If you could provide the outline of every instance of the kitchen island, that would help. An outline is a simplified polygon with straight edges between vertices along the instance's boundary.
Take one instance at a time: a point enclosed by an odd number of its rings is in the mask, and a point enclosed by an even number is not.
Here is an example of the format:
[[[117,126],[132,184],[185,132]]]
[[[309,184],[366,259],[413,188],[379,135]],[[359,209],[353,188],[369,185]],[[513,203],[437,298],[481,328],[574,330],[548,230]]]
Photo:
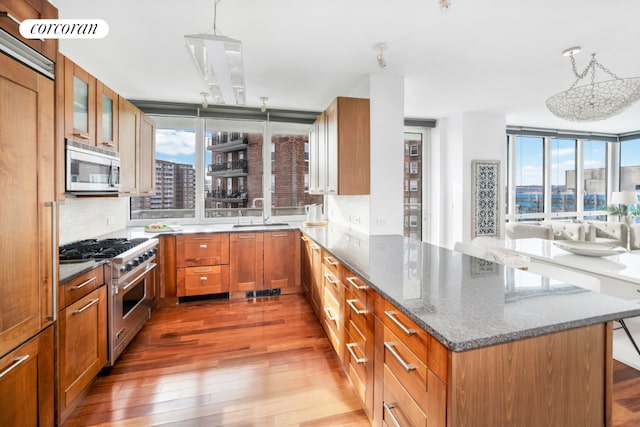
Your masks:
[[[612,347],[612,320],[640,315],[640,306],[570,284],[545,282],[536,275],[398,236],[369,236],[331,225],[327,227],[300,227],[304,238],[310,239],[322,250],[325,292],[333,286],[341,292],[338,307],[319,312],[321,322],[335,322],[346,333],[362,329],[366,342],[361,348],[373,349],[366,357],[360,357],[361,347],[348,347],[338,335],[329,337],[351,378],[350,371],[361,369],[371,381],[353,386],[367,388],[362,394],[363,406],[371,404],[371,410],[365,409],[374,425],[409,423],[452,426],[501,425],[569,425],[592,426],[611,425]],[[196,233],[235,232],[227,226],[186,226],[166,233],[172,236]],[[349,279],[365,285],[366,302],[362,308],[346,298]],[[370,318],[360,323],[347,319],[348,306]],[[140,227],[126,230],[127,237],[146,235]],[[338,280],[324,267],[339,265],[335,272],[348,271],[348,275],[338,274]],[[395,321],[412,326],[405,329],[393,325]]]

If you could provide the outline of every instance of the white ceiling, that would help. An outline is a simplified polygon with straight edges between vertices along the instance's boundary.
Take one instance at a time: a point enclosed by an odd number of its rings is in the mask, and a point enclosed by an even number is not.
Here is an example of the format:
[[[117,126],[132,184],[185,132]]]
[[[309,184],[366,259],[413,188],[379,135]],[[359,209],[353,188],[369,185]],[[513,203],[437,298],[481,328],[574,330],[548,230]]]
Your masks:
[[[441,14],[436,0],[222,0],[217,7],[217,32],[242,41],[246,73],[247,105],[257,107],[262,96],[268,97],[269,108],[322,111],[335,96],[353,95],[357,87],[363,88],[370,74],[383,73],[405,76],[405,117],[438,119],[464,112],[484,111],[505,114],[508,125],[597,132],[619,133],[640,130],[640,101],[615,118],[591,123],[576,123],[558,119],[546,110],[545,99],[570,87],[574,79],[569,59],[560,54],[565,48],[582,45],[582,53],[576,56],[579,71],[585,68],[593,52],[602,64],[621,77],[640,77],[640,0],[452,0],[452,7],[447,14]],[[101,18],[109,24],[109,36],[100,40],[60,40],[60,51],[128,99],[199,103],[205,88],[185,47],[184,35],[209,31],[213,26],[213,0],[101,0],[50,0],[59,10],[59,18]],[[385,55],[388,66],[382,69],[377,66],[375,45],[381,41],[390,45]]]

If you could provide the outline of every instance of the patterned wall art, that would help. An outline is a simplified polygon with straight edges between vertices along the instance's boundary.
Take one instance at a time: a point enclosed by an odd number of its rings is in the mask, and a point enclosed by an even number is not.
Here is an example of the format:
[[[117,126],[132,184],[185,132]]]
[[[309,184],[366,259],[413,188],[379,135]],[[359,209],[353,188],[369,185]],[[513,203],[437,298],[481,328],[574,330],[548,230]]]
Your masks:
[[[483,236],[494,237],[499,238],[500,228],[499,218],[500,200],[500,161],[496,160],[472,160],[472,238]]]

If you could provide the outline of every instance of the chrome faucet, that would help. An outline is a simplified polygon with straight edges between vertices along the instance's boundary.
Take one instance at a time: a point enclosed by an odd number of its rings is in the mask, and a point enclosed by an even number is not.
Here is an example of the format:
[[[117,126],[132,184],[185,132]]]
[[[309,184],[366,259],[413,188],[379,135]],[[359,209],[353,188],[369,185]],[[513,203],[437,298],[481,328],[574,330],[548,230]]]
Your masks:
[[[266,216],[265,205],[265,199],[263,198],[254,198],[252,202],[252,208],[256,208],[256,201],[258,201],[262,202],[262,214],[263,224],[266,224],[270,217],[268,216]]]

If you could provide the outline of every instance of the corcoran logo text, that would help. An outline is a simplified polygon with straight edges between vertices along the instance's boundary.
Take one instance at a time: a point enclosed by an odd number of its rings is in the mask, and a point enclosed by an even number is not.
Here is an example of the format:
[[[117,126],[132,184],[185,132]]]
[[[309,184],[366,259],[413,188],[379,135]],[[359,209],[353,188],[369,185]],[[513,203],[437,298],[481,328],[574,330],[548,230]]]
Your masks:
[[[20,24],[20,33],[24,38],[31,39],[100,39],[105,37],[109,31],[109,26],[104,20],[98,19],[27,19]]]

